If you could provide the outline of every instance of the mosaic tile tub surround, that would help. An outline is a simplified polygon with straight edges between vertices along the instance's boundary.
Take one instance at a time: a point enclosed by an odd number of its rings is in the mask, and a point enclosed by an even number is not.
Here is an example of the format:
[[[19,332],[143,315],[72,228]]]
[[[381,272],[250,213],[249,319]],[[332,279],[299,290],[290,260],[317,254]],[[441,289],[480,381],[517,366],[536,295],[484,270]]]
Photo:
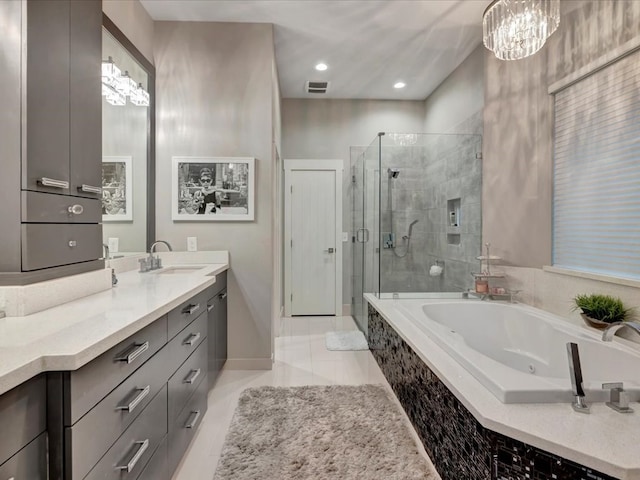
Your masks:
[[[369,321],[368,342],[373,355],[406,412],[432,461],[443,480],[614,480],[614,478],[553,454],[484,428],[375,309],[369,305]]]

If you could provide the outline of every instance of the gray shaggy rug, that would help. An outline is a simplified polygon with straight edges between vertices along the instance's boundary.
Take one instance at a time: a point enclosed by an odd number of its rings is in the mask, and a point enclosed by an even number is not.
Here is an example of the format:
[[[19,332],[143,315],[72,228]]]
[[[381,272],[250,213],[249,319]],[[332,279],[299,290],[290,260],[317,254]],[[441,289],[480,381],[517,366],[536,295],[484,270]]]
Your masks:
[[[247,389],[242,393],[221,453],[214,480],[304,480],[308,479],[335,480],[359,479],[364,480],[383,480],[434,479],[439,478],[418,450],[402,414],[385,389],[378,385],[347,386],[262,387]]]

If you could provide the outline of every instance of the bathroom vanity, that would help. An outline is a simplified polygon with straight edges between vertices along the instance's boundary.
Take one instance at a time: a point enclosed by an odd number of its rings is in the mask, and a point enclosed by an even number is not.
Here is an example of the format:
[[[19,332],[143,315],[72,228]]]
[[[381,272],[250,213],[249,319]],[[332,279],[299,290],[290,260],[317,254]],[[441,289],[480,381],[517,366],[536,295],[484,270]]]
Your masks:
[[[31,480],[130,479],[168,480],[178,465],[206,412],[208,391],[226,359],[226,273],[228,262],[206,265],[174,266],[143,274],[133,271],[121,273],[117,287],[24,317],[7,317],[0,320],[0,430],[11,433],[0,438],[0,477]]]

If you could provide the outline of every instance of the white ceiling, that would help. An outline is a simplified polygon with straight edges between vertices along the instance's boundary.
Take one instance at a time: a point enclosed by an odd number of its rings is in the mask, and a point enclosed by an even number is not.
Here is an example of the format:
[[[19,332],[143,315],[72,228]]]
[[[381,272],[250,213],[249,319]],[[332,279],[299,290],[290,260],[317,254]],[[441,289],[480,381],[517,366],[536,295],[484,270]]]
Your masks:
[[[274,24],[276,58],[282,96],[286,98],[350,98],[424,100],[481,42],[481,20],[483,11],[491,0],[201,0],[139,0],[154,20],[266,23]],[[331,81],[329,91],[321,96],[304,92],[305,81]],[[326,72],[318,72],[313,68],[320,60],[330,66]],[[408,85],[403,90],[394,89],[393,84],[401,79]]]

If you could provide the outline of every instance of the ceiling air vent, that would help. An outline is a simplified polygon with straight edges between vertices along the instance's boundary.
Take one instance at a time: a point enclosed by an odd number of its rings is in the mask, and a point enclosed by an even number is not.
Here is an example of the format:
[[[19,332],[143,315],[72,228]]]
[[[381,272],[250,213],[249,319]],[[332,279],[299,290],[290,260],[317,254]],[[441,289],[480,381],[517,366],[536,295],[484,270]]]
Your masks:
[[[308,93],[319,94],[323,94],[327,92],[329,86],[329,82],[323,81],[307,81],[305,85],[305,91]]]

